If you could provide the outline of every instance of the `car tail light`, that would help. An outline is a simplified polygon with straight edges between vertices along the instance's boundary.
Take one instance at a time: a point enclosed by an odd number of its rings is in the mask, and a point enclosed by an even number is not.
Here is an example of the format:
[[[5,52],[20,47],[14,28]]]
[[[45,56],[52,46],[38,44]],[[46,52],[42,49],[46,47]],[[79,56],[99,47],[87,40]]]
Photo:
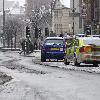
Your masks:
[[[84,52],[84,47],[81,47],[79,50],[80,53]]]
[[[93,47],[90,46],[85,46],[84,48],[84,52],[91,52],[91,48]]]
[[[84,46],[80,48],[79,51],[79,52],[83,53],[81,52],[91,52],[92,47],[90,46]]]

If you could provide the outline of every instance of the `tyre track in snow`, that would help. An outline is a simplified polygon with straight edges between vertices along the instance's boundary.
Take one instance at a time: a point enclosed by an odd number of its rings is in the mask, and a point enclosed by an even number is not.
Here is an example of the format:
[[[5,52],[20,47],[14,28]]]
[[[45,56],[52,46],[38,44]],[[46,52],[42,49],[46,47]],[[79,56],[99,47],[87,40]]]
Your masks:
[[[90,65],[91,66],[86,65],[81,67],[74,66],[70,64],[71,65],[64,65],[63,63],[59,64],[56,64],[61,62],[57,62],[55,65],[53,62],[41,62],[41,59],[36,57],[32,60],[35,64],[37,64],[42,65],[54,68],[63,70],[68,71],[78,71],[90,73],[95,74],[100,74],[100,66],[98,67],[93,67]]]
[[[40,74],[46,74],[48,72],[42,71],[41,71],[33,69],[28,68],[25,66],[18,63],[16,62],[22,59],[10,59],[10,60],[2,62],[2,64],[0,66],[3,66],[9,69],[15,70],[16,69],[21,72],[31,73]]]

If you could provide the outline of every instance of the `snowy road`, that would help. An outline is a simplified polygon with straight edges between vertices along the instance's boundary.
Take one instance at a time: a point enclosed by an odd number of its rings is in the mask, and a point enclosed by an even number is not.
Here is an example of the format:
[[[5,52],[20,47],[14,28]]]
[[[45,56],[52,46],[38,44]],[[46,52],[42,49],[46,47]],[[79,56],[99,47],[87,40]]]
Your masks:
[[[64,65],[63,62],[50,62],[42,63],[39,61],[40,57],[40,53],[34,53],[28,57],[24,57],[15,52],[0,52],[0,71],[3,72],[7,73],[8,75],[12,76],[13,80],[5,84],[0,86],[0,100],[100,100],[100,75],[95,73],[88,73],[89,71],[91,72],[95,70],[98,74],[99,72],[98,68],[76,68],[76,67],[71,65],[67,66]],[[81,69],[84,71],[79,71]],[[66,66],[66,70],[64,69]],[[71,69],[72,67],[72,70],[68,70]]]

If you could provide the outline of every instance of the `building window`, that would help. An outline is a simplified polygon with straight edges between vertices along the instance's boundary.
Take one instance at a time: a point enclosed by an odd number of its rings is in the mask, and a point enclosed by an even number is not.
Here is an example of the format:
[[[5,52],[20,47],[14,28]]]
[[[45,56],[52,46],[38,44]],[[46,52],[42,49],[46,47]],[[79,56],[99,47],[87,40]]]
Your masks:
[[[58,25],[57,23],[56,31],[58,32]]]
[[[62,23],[61,25],[61,32],[62,30]]]
[[[58,17],[58,11],[55,11],[54,14],[55,17]]]
[[[55,32],[56,34],[56,23],[54,26]]]
[[[62,27],[60,23],[59,25],[59,32],[63,31],[62,30]]]

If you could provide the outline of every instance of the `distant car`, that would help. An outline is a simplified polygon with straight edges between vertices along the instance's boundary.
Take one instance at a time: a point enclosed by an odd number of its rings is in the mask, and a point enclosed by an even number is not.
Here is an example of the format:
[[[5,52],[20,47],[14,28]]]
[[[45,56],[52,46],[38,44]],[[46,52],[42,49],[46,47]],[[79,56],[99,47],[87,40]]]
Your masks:
[[[47,60],[45,59],[52,59],[63,60],[64,59],[65,49],[65,45],[66,47],[65,42],[65,38],[61,37],[47,37],[44,42],[41,48],[41,61],[44,62]]]
[[[100,38],[98,37],[78,37],[80,38],[75,38],[69,41],[68,42],[66,48],[66,54],[64,60],[64,62],[67,66],[70,62],[74,62],[74,65],[77,66],[78,66],[82,63],[89,64],[93,64],[93,66],[98,66],[99,63],[100,65]]]
[[[87,37],[100,37],[100,35],[87,35]]]
[[[78,34],[75,36],[80,37],[85,37],[85,34]]]

